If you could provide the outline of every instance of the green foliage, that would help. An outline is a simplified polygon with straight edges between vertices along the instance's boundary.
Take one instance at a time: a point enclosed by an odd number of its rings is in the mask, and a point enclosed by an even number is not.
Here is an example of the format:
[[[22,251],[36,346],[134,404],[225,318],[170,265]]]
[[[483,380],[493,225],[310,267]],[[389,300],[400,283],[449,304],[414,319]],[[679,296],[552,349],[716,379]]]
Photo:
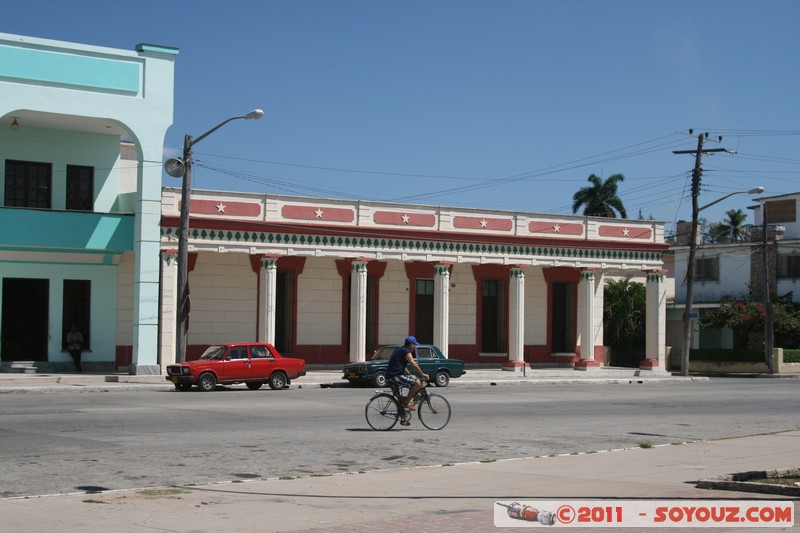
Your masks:
[[[642,283],[632,282],[630,276],[620,280],[609,280],[604,289],[604,337],[605,343],[612,348],[612,354],[619,353],[630,356],[644,350],[644,332],[646,316],[646,288]]]
[[[701,327],[714,329],[729,328],[737,332],[745,333],[762,330],[764,326],[764,308],[762,303],[749,300],[743,301],[731,301],[724,303],[718,308],[707,311],[700,321]],[[796,304],[780,299],[772,305],[773,311],[773,329],[775,334],[788,335],[800,335],[800,310]]]
[[[604,180],[592,173],[588,178],[591,186],[582,188],[573,195],[573,213],[577,212],[584,205],[583,215],[616,218],[618,212],[621,218],[627,218],[627,214],[623,204],[617,193],[617,183],[624,181],[624,174],[615,174]]]
[[[784,349],[784,354],[783,361],[786,363],[800,363],[800,349]]]

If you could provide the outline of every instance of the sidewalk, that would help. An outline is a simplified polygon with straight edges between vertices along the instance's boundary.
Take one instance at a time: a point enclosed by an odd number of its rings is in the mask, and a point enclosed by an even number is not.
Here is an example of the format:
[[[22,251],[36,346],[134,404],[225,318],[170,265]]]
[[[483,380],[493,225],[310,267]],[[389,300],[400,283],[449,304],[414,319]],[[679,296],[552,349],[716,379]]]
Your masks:
[[[618,368],[602,368],[584,371],[568,369],[528,369],[524,373],[494,369],[467,369],[466,375],[451,380],[449,386],[454,387],[469,385],[521,385],[583,383],[605,383],[703,381],[707,381],[708,377],[700,376],[681,377],[665,372]],[[16,373],[0,373],[0,393],[33,391],[44,392],[61,392],[70,390],[79,392],[148,389],[174,389],[173,385],[166,380],[164,375],[130,375],[122,373],[46,373],[38,374]],[[343,387],[349,386],[339,370],[310,370],[307,375],[292,381],[291,388],[330,386]],[[240,388],[245,385],[233,385]]]
[[[598,453],[340,474],[330,476],[263,480],[176,488],[159,492],[123,491],[95,494],[79,494],[0,500],[0,516],[5,530],[30,532],[77,532],[100,531],[131,532],[249,532],[282,531],[342,533],[383,531],[492,532],[495,500],[514,501],[597,499],[649,499],[685,499],[688,506],[699,499],[732,500],[790,500],[786,497],[752,493],[697,489],[697,480],[750,470],[786,469],[800,465],[800,431],[705,442],[609,451]],[[755,531],[733,527],[714,531]],[[701,528],[684,528],[680,531],[701,531]],[[591,531],[580,527],[573,531]]]

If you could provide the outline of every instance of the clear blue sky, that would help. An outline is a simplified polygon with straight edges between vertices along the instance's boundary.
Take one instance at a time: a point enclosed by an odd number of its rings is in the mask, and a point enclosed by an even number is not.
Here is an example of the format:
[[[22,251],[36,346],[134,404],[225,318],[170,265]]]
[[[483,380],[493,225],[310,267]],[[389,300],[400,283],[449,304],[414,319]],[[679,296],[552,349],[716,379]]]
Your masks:
[[[739,152],[705,158],[701,206],[733,191],[763,185],[767,196],[800,191],[800,2],[793,0],[616,1],[540,0],[339,0],[136,2],[30,0],[4,3],[0,28],[3,32],[131,50],[140,42],[177,47],[174,124],[167,134],[165,153],[179,149],[186,133],[198,136],[224,119],[260,107],[266,112],[262,121],[235,121],[196,145],[195,188],[203,188],[571,214],[572,194],[586,184],[588,175],[625,174],[619,192],[631,219],[641,215],[665,221],[669,232],[675,220],[690,218],[689,180],[694,161],[692,155],[674,155],[671,150],[696,148],[688,129],[725,137],[719,146]],[[753,203],[747,195],[737,195],[702,213],[712,222],[722,220],[726,209],[744,209]],[[165,185],[179,186],[179,181],[165,177]]]

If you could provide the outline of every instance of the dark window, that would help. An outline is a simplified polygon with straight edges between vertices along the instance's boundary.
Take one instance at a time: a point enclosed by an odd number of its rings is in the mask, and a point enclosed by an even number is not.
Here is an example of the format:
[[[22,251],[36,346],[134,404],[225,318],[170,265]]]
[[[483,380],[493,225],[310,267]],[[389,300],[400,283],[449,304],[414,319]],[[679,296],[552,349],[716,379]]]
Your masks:
[[[71,210],[93,211],[93,167],[72,165],[68,165],[67,170],[66,193],[66,209]]]
[[[257,345],[255,346],[251,346],[250,350],[251,358],[271,358],[272,354],[268,350],[266,346]]]
[[[695,281],[702,282],[715,282],[719,281],[719,257],[705,257],[697,259],[695,266]]]
[[[790,278],[795,279],[800,278],[800,255],[779,255],[778,274],[778,278]]]
[[[286,353],[291,352],[292,348],[291,343],[292,329],[292,274],[288,272],[278,272],[276,278],[275,338],[274,347],[281,353]]]
[[[504,311],[505,307],[504,300],[504,282],[497,280],[484,280],[482,284],[482,320],[481,351],[488,353],[500,353],[504,352]]]
[[[87,280],[64,280],[63,285],[62,342],[62,350],[66,350],[66,334],[74,323],[82,335],[84,340],[82,349],[87,350],[91,349],[91,341],[90,318],[91,282]]]
[[[555,353],[574,353],[574,345],[573,306],[575,285],[571,283],[552,283],[552,320],[551,327],[552,343],[551,350]]]
[[[415,357],[422,359],[429,359],[433,357],[430,347],[417,347],[415,351]]]
[[[434,291],[434,280],[418,279],[416,281],[416,295],[433,295]]]
[[[434,303],[434,281],[429,279],[415,279],[415,308],[414,327],[413,334],[421,343],[433,343],[433,329],[434,315],[433,311]]]
[[[51,189],[52,165],[48,163],[42,163],[6,160],[5,167],[5,190],[4,205],[10,207],[51,208]]]

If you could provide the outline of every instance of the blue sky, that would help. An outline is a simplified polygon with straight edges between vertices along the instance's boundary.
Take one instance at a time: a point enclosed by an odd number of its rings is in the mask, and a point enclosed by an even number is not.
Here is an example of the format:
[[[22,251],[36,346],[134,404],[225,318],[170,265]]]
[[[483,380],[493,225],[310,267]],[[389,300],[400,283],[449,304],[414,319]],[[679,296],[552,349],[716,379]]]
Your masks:
[[[701,206],[733,191],[764,186],[766,196],[800,191],[800,31],[800,3],[793,0],[729,1],[431,0],[425,1],[329,0],[140,2],[78,1],[29,1],[4,4],[0,31],[130,50],[139,42],[177,47],[174,122],[166,138],[165,152],[179,149],[186,133],[198,136],[223,120],[258,107],[266,112],[262,121],[234,121],[196,145],[195,188],[201,188],[570,214],[573,195],[592,173],[605,177],[619,173],[626,177],[618,190],[631,219],[641,215],[665,221],[669,232],[675,220],[690,218],[689,185],[694,158],[671,151],[696,148],[698,131],[724,137],[718,146],[739,152],[704,158]],[[702,213],[712,222],[722,220],[726,209],[746,209],[752,198],[739,194]],[[179,181],[165,177],[164,185],[179,186]]]

